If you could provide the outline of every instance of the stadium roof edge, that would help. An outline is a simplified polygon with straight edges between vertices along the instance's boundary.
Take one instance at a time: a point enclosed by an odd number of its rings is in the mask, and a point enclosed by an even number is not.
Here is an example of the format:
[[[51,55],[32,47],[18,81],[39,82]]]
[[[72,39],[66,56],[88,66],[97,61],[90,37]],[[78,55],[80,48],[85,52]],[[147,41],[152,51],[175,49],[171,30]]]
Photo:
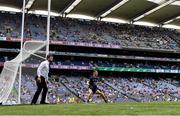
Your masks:
[[[125,4],[130,0],[122,0],[120,1],[111,7],[106,10],[104,11],[106,12],[102,12],[98,17],[104,17],[111,13],[113,11]]]
[[[137,21],[148,15],[149,15],[158,10],[176,1],[177,0],[167,0],[169,1],[165,1],[161,3],[161,4],[154,8],[149,11],[148,11],[133,19],[133,21]]]
[[[68,9],[65,9],[64,13],[68,14],[69,13],[83,0],[74,0],[70,6],[68,7],[66,8]]]
[[[180,18],[176,18],[180,16],[180,1],[174,0],[137,0],[139,1],[133,0],[110,0],[112,1],[106,0],[62,0],[62,2],[59,2],[59,0],[52,0],[52,11],[51,15],[54,16],[61,16],[66,12],[66,16],[73,18],[73,14],[75,19],[77,15],[81,16],[77,18],[83,18],[84,20],[84,15],[87,20],[88,16],[90,20],[98,20],[96,19],[98,16],[102,16],[102,14],[106,13],[102,19],[102,21],[114,22],[119,23],[130,23],[130,21],[136,17],[143,15],[145,13],[150,12],[150,14],[143,17],[138,20],[138,24],[140,22],[146,22],[159,25],[164,25],[168,24],[169,25],[173,25],[180,26]],[[48,4],[43,1],[45,0],[26,0],[26,8],[27,8],[29,12],[34,13],[40,15],[46,15],[46,5]],[[21,12],[22,4],[22,0],[17,0],[16,2],[11,0],[1,0],[0,3],[0,7],[6,7],[1,9],[0,10],[3,10],[13,12]],[[165,4],[165,6],[158,8],[156,7],[162,6],[160,5]],[[160,19],[159,20],[158,16],[161,15]],[[150,10],[155,9],[153,12]],[[167,14],[168,10],[170,12]],[[13,9],[15,8],[16,10]]]
[[[35,0],[28,0],[25,7],[26,9],[30,9],[33,4]]]

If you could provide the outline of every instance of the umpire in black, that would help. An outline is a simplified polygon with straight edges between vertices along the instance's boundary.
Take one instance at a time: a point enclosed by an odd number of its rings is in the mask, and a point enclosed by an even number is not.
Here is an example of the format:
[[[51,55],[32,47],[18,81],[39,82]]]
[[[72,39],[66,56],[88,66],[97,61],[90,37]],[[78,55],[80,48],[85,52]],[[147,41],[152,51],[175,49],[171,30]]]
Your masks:
[[[50,65],[53,61],[53,56],[51,55],[47,55],[46,60],[40,63],[40,64],[37,70],[37,75],[35,79],[36,80],[37,88],[37,89],[33,98],[31,104],[36,104],[38,98],[42,90],[42,95],[41,99],[40,104],[49,104],[45,102],[48,89],[47,87],[47,83],[50,71]]]

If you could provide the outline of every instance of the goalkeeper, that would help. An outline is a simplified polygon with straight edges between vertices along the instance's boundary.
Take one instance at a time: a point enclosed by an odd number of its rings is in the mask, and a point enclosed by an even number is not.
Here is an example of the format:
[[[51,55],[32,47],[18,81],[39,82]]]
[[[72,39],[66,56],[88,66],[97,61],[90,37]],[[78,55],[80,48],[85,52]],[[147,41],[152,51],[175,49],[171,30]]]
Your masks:
[[[47,55],[46,60],[40,63],[40,64],[37,70],[37,75],[35,79],[36,80],[37,88],[37,89],[31,103],[32,105],[35,104],[36,104],[38,98],[42,90],[43,90],[41,99],[40,104],[49,104],[45,102],[46,97],[48,89],[47,87],[47,83],[49,75],[50,65],[53,61],[53,56],[51,55]]]
[[[108,100],[106,96],[105,95],[102,90],[100,90],[97,86],[97,84],[100,80],[98,76],[98,72],[99,71],[95,70],[94,69],[92,77],[90,77],[89,86],[89,92],[91,93],[89,93],[87,102],[89,102],[91,98],[92,98],[94,94],[98,94],[103,98],[106,103],[108,102]]]

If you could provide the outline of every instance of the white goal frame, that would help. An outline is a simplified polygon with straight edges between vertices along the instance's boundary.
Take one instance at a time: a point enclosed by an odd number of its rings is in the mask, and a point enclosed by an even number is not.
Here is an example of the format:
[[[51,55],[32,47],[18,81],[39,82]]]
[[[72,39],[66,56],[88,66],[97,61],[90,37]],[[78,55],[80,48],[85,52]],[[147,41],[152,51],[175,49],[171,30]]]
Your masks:
[[[50,17],[51,7],[51,0],[48,0],[48,8],[47,12],[48,10],[47,21],[47,31],[46,46],[46,57],[49,53],[49,45],[50,41],[49,43],[50,33],[50,19],[51,15]],[[23,49],[24,35],[24,25],[25,19],[26,7],[25,9],[26,4],[25,0],[23,0],[22,15],[22,19],[21,34],[21,42],[20,47],[20,51],[21,53]],[[18,104],[21,104],[21,85],[22,69],[22,61],[19,66],[19,70],[18,75],[19,73],[19,78],[18,82],[19,80],[18,93]],[[43,58],[41,56],[34,54],[30,54],[38,57],[41,57],[42,59],[46,59],[47,58]],[[21,62],[22,60],[22,53],[21,55]],[[47,98],[46,99],[47,101]]]

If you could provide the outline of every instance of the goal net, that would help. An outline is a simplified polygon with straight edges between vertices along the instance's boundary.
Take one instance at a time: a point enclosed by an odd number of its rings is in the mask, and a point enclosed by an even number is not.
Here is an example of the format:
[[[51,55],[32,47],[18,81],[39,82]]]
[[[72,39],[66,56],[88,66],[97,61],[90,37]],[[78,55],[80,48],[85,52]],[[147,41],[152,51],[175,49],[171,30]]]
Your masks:
[[[33,60],[34,60],[33,57],[37,57],[35,58],[37,62],[44,60],[43,58],[45,58],[45,54],[44,54],[39,51],[45,49],[45,47],[47,42],[45,41],[28,41],[26,42],[25,42],[22,50],[15,58],[9,61],[4,62],[4,66],[0,75],[0,103],[7,104],[17,104],[18,102],[18,97],[19,91],[18,93],[19,85],[19,67],[22,62],[22,73],[21,78],[25,78],[23,73],[27,74],[33,71],[33,69],[28,69],[28,67],[32,67],[36,65],[33,65],[29,66],[28,62],[32,62],[31,63],[32,65]],[[26,91],[22,89],[21,87],[21,91]],[[25,81],[27,80],[23,80],[20,82]],[[38,55],[39,54],[41,55]]]

